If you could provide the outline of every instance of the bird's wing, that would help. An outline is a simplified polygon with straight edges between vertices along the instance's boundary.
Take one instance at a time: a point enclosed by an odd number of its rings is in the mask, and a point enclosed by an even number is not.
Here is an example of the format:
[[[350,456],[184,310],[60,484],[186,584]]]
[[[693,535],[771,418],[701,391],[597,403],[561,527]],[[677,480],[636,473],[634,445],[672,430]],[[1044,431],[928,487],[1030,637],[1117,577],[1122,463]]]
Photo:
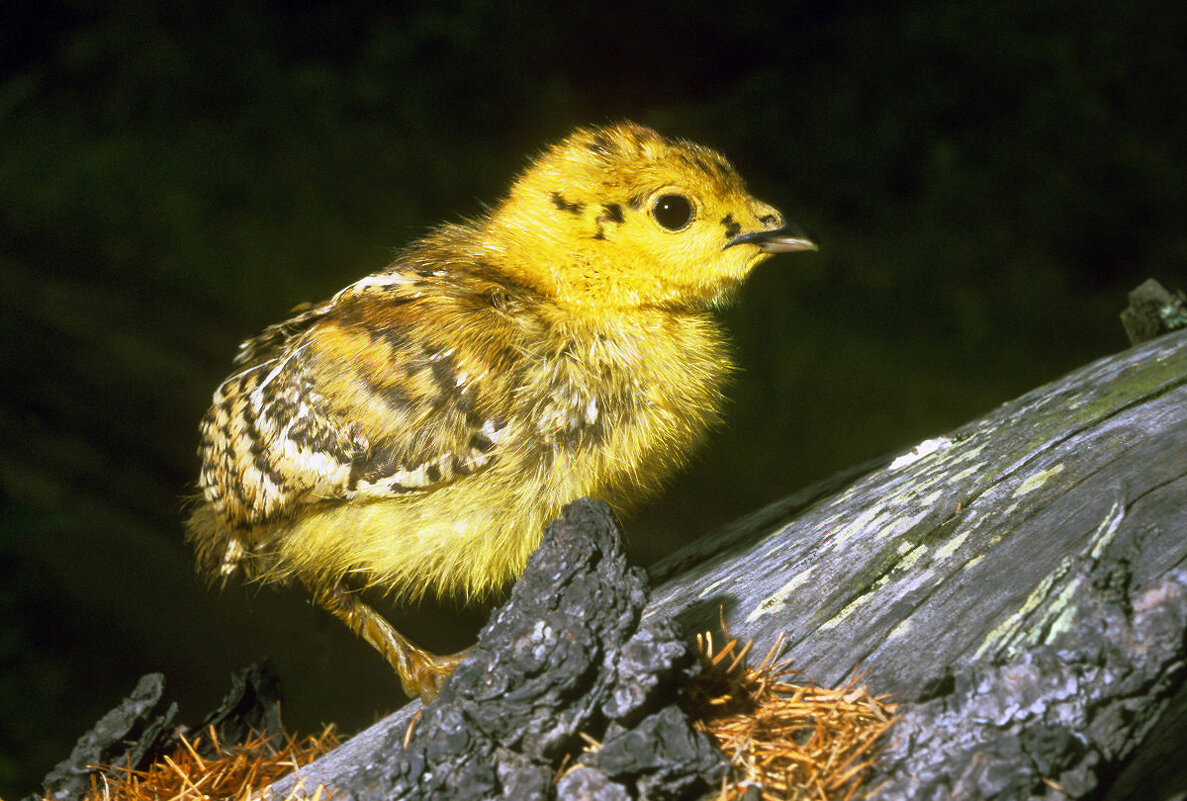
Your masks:
[[[516,348],[472,343],[498,343],[497,326],[507,325],[505,310],[474,300],[478,296],[425,290],[431,275],[392,271],[365,278],[328,301],[268,329],[242,347],[237,371],[220,386],[203,424],[202,488],[224,522],[241,527],[289,516],[308,504],[337,499],[390,497],[435,489],[490,465],[507,421],[496,414],[495,396],[505,397],[516,374]]]

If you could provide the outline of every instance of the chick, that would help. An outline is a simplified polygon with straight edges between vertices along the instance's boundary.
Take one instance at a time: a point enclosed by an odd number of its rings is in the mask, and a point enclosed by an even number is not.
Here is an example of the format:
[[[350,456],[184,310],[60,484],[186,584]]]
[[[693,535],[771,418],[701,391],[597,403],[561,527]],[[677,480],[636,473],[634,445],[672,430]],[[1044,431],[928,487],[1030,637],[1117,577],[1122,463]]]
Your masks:
[[[364,602],[359,592],[370,587],[407,600],[434,593],[478,597],[517,575],[564,504],[582,496],[602,498],[621,511],[655,491],[719,419],[723,380],[732,369],[723,335],[709,310],[730,299],[755,267],[774,253],[815,249],[815,242],[772,207],[751,197],[730,163],[704,146],[665,138],[644,126],[626,124],[577,130],[531,163],[498,206],[475,221],[443,226],[398,255],[390,265],[246,341],[201,424],[201,500],[187,523],[200,565],[213,578],[238,572],[264,583],[300,579],[316,600],[382,653],[399,673],[406,692],[430,698],[462,655],[436,656],[414,645]]]

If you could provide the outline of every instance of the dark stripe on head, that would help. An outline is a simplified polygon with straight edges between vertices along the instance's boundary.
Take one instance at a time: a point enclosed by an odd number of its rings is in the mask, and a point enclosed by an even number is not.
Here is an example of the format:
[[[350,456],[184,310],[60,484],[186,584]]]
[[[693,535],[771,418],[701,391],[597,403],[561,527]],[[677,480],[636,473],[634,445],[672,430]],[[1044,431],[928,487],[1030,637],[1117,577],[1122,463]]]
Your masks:
[[[586,145],[587,149],[600,156],[612,157],[617,154],[617,149],[613,141],[605,132],[598,131]]]
[[[579,214],[582,210],[582,204],[574,202],[570,203],[558,192],[555,191],[551,193],[551,201],[557,209],[574,214]]]

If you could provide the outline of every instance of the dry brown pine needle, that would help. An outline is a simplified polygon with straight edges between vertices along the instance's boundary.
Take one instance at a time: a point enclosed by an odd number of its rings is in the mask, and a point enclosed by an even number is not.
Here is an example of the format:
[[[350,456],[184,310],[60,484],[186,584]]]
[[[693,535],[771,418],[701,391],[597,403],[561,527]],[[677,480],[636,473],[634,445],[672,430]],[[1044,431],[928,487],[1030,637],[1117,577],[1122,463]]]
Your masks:
[[[180,743],[171,753],[164,755],[145,770],[109,765],[98,765],[98,775],[92,774],[91,789],[84,797],[84,801],[246,801],[252,794],[341,744],[333,725],[326,727],[319,735],[302,738],[290,736],[279,749],[274,747],[268,737],[254,734],[239,745],[220,744],[213,729],[207,730],[217,756],[205,758],[200,755],[201,735],[191,741],[179,732]],[[328,797],[323,788],[318,787],[308,795],[316,801]],[[287,801],[306,791],[298,785]]]
[[[691,688],[689,710],[702,730],[710,734],[730,759],[731,767],[720,794],[722,801],[738,799],[750,786],[759,788],[763,800],[826,801],[852,798],[872,760],[874,744],[893,725],[895,706],[886,702],[886,696],[874,697],[854,678],[835,690],[792,682],[788,661],[776,660],[783,641],[779,640],[756,668],[745,665],[751,642],[739,648],[738,640],[728,639],[722,648],[715,650],[711,634],[698,636],[698,647],[706,669]]]

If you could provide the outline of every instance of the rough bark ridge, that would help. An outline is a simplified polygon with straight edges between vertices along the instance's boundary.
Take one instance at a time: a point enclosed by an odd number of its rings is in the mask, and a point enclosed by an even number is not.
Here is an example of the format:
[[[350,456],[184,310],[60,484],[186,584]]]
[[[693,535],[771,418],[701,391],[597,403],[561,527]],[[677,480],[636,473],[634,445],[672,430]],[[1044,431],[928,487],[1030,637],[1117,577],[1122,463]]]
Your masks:
[[[1083,797],[1114,784],[1113,776],[1145,738],[1166,707],[1169,694],[1183,682],[1184,631],[1187,626],[1187,570],[1175,569],[1162,581],[1131,599],[1127,564],[1123,556],[1094,561],[1083,560],[1072,570],[1077,600],[1067,619],[1038,633],[1042,641],[1007,659],[986,659],[956,670],[933,700],[906,704],[869,784],[879,788],[879,797],[911,799],[990,798],[1007,799]],[[1131,788],[1118,797],[1134,797]]]
[[[561,519],[549,525],[545,538],[510,597],[480,634],[475,651],[459,666],[436,700],[425,707],[410,736],[404,728],[391,729],[369,758],[333,775],[332,785],[353,798],[534,799],[585,797],[661,799],[685,797],[707,787],[724,772],[724,759],[675,704],[680,684],[696,672],[692,656],[668,622],[639,623],[647,596],[647,581],[641,570],[628,568],[614,519],[605,503],[583,500],[567,506]],[[578,761],[584,766],[553,785],[559,766]],[[603,743],[595,754],[582,754],[583,734]]]
[[[199,732],[198,752],[204,756],[215,756],[216,752],[205,732],[213,726],[221,743],[242,743],[252,734],[264,734],[278,743],[285,733],[279,715],[277,682],[267,664],[253,664],[236,671],[231,677],[231,686],[218,707],[209,713],[192,729],[179,722],[178,703],[165,701],[165,677],[159,673],[147,674],[140,679],[131,694],[99,720],[92,729],[80,737],[68,758],[59,763],[44,779],[41,793],[28,796],[23,801],[40,801],[43,797],[55,801],[76,801],[89,791],[96,766],[101,764],[142,769],[179,745],[179,733]]]

